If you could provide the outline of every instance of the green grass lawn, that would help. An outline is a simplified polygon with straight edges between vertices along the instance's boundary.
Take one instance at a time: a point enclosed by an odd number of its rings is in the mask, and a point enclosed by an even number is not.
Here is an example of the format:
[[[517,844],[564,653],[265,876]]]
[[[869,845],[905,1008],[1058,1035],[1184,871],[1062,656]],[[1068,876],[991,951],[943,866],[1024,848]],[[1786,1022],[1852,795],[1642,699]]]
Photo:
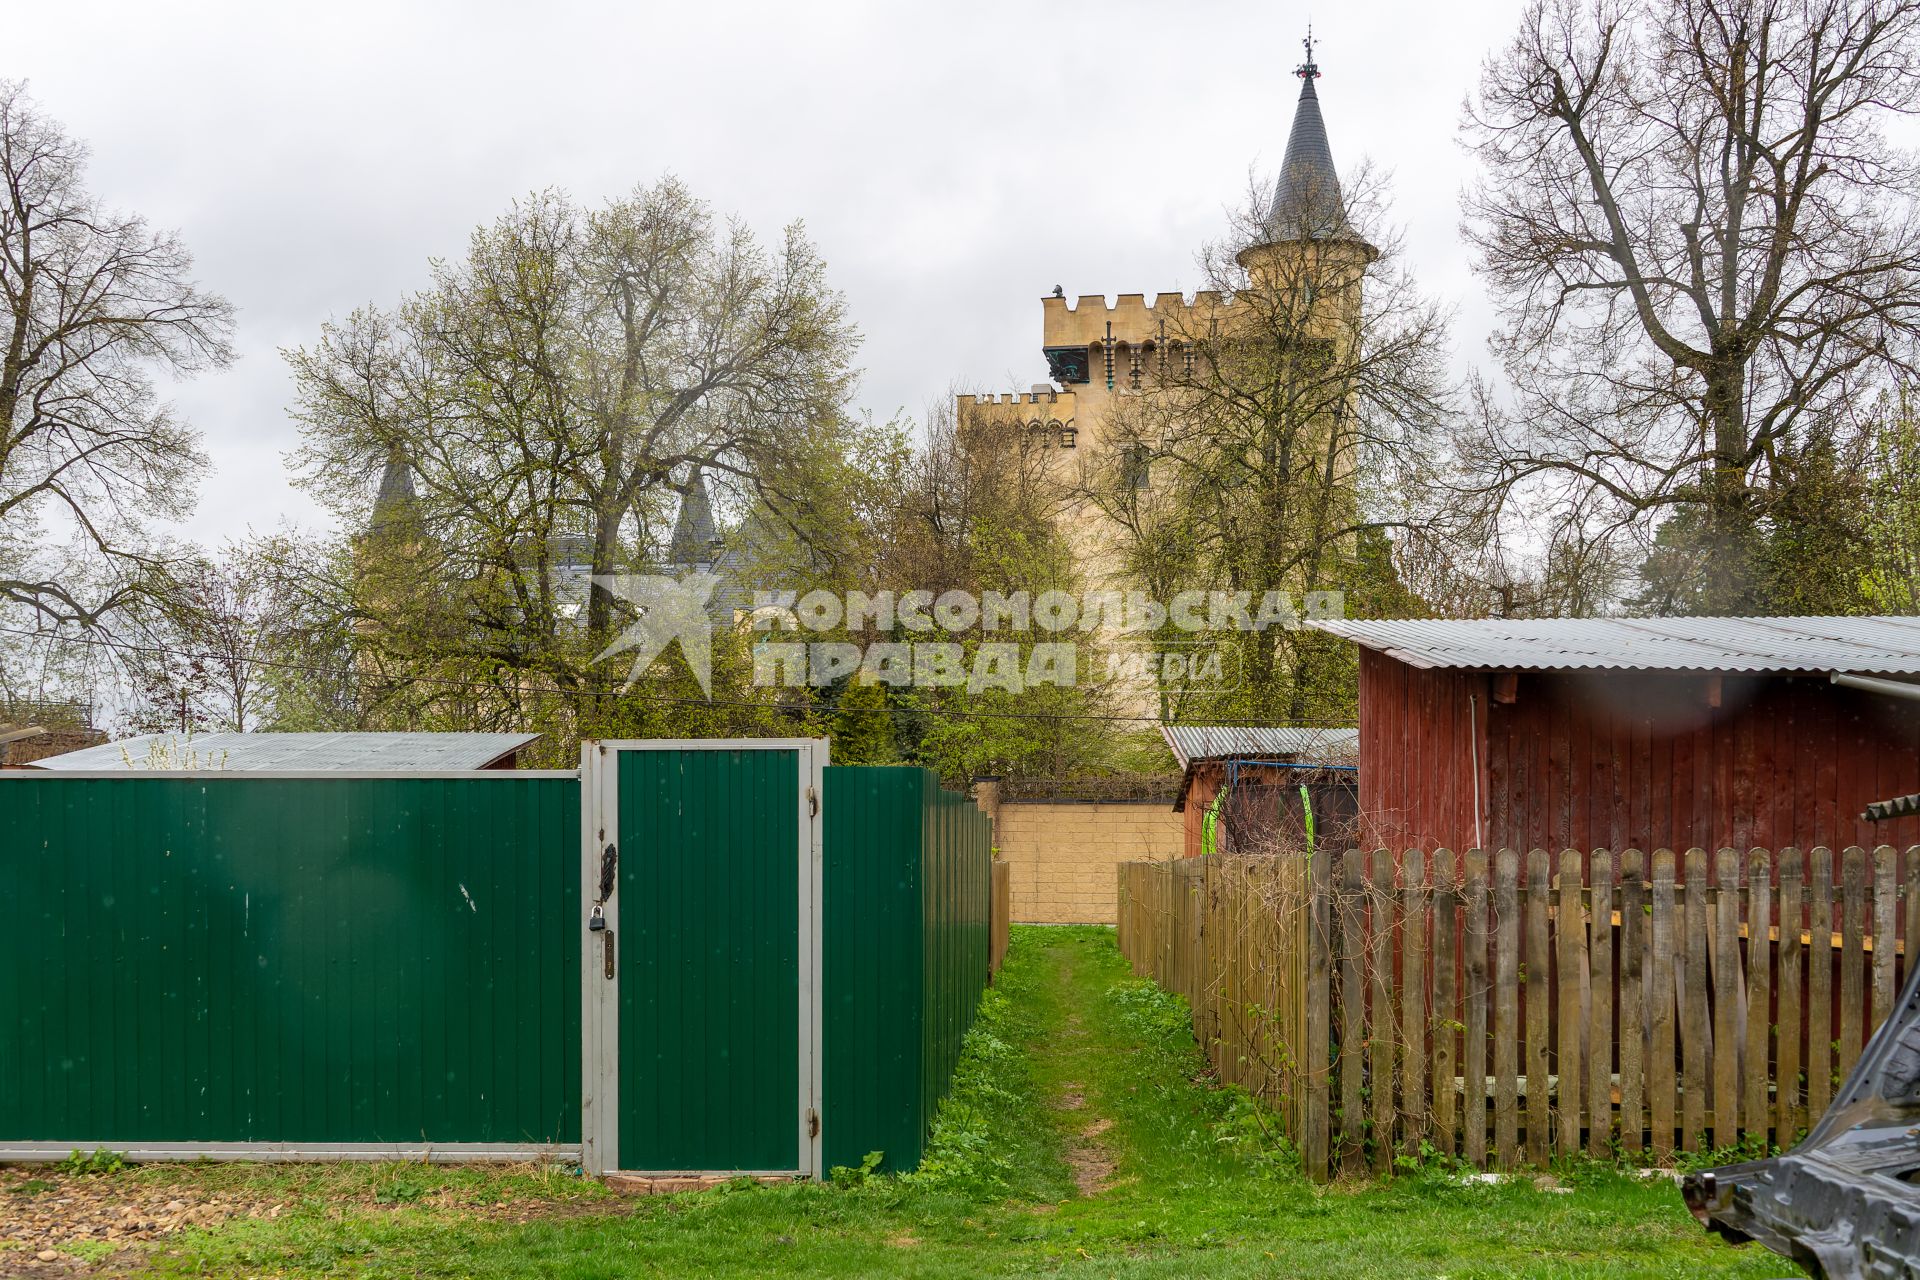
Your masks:
[[[924,1170],[911,1176],[772,1188],[740,1187],[678,1197],[623,1199],[562,1171],[384,1168],[155,1167],[95,1177],[132,1197],[189,1191],[286,1206],[273,1218],[240,1218],[123,1252],[102,1265],[179,1276],[608,1276],[913,1275],[1456,1277],[1786,1276],[1795,1269],[1766,1252],[1717,1244],[1689,1219],[1672,1184],[1587,1165],[1560,1171],[1561,1194],[1536,1188],[1529,1178],[1483,1184],[1431,1169],[1360,1187],[1315,1188],[1299,1176],[1264,1116],[1235,1091],[1213,1088],[1188,1033],[1182,1003],[1130,977],[1107,929],[1016,929],[1004,975],[987,999]]]

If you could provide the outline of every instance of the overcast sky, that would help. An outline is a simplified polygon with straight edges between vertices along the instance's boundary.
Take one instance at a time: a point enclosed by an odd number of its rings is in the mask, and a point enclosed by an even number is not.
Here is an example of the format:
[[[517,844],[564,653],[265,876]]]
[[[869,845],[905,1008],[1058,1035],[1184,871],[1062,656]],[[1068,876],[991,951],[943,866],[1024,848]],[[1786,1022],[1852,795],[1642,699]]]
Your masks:
[[[91,186],[110,203],[182,231],[203,282],[237,304],[239,363],[176,388],[173,398],[204,433],[213,462],[190,533],[207,540],[324,518],[286,479],[291,384],[276,349],[312,342],[322,322],[364,304],[390,305],[425,282],[428,258],[459,254],[470,230],[530,190],[554,186],[592,203],[673,171],[720,210],[740,214],[767,238],[795,216],[805,220],[865,337],[860,405],[883,418],[903,409],[917,417],[948,386],[1011,391],[1044,380],[1038,299],[1058,283],[1069,296],[1195,288],[1197,248],[1220,235],[1253,167],[1277,169],[1299,88],[1300,37],[1312,17],[1324,76],[1318,86],[1337,163],[1345,173],[1365,158],[1392,174],[1393,213],[1422,286],[1458,306],[1457,361],[1483,363],[1488,316],[1459,244],[1457,197],[1473,166],[1455,140],[1461,102],[1485,56],[1512,34],[1523,0],[1386,1],[1319,12],[1299,3],[890,3],[468,4],[186,5],[97,1],[84,6],[12,6],[4,21],[0,76],[26,79],[43,109],[92,146]]]

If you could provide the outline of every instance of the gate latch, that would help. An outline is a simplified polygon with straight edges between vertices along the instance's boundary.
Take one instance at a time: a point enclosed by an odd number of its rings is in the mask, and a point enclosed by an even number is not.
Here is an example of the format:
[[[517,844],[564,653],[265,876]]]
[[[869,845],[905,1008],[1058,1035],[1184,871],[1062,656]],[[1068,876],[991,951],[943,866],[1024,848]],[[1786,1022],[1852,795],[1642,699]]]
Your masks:
[[[608,843],[602,853],[598,904],[605,904],[610,898],[616,886],[617,852],[615,844]]]

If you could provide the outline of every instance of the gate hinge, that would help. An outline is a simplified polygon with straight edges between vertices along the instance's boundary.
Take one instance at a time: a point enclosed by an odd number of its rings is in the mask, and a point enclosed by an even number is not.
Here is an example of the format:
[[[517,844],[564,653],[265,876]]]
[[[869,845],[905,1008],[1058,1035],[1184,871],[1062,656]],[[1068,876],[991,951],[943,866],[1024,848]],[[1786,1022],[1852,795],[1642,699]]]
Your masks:
[[[806,1112],[807,1132],[810,1139],[818,1138],[820,1131],[820,1119],[817,1109],[809,1107]]]
[[[815,788],[808,786],[804,792],[809,805],[809,817],[817,817],[819,813],[819,799]]]

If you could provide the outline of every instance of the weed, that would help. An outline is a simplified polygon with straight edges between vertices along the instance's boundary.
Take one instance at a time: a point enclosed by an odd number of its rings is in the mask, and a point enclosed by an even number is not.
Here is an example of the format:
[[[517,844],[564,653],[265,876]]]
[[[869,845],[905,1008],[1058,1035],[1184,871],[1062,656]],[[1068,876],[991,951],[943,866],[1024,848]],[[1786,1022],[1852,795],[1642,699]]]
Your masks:
[[[111,1175],[120,1173],[128,1167],[121,1153],[99,1148],[89,1155],[77,1149],[53,1166],[56,1171],[70,1176]]]
[[[876,1150],[866,1153],[858,1167],[834,1166],[830,1172],[830,1181],[835,1185],[844,1189],[852,1189],[862,1186],[875,1176],[884,1158],[884,1152]]]

